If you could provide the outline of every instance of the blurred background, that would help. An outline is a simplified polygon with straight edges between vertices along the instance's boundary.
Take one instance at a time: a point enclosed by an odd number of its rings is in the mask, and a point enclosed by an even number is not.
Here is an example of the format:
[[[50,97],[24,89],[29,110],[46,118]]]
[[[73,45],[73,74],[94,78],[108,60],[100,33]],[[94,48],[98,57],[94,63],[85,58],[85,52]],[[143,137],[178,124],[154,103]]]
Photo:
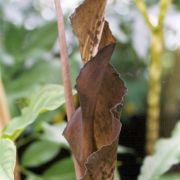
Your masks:
[[[11,117],[17,116],[21,113],[21,109],[26,106],[27,98],[37,89],[45,84],[63,84],[61,72],[61,63],[59,59],[59,48],[57,40],[57,32],[56,17],[53,0],[27,0],[23,1],[19,0],[0,0],[0,72],[7,96]],[[117,39],[117,45],[111,61],[112,65],[119,71],[128,88],[128,93],[126,97],[121,119],[123,125],[119,141],[118,158],[118,165],[117,179],[127,180],[135,180],[139,174],[145,153],[146,120],[147,108],[148,78],[148,69],[150,57],[150,33],[146,25],[133,0],[111,0],[108,5],[106,17],[110,24],[110,28]],[[63,106],[56,111],[44,113],[39,116],[35,123],[28,127],[17,141],[18,153],[21,174],[23,179],[32,180],[71,180],[75,179],[73,166],[69,146],[61,134],[66,124],[66,118],[65,107]],[[169,137],[176,124],[180,118],[180,77],[179,73],[180,67],[180,0],[174,0],[168,11],[165,21],[164,28],[164,37],[165,47],[162,59],[162,81],[161,106],[160,121],[161,119],[160,134],[161,137]],[[64,15],[71,73],[72,85],[75,86],[76,78],[82,66],[77,40],[71,29],[69,17],[82,0],[61,0],[62,4]],[[150,18],[152,22],[157,22],[157,15],[159,11],[158,0],[146,1]],[[180,170],[178,165],[169,171],[176,171]],[[75,96],[76,106],[78,106],[78,100]]]

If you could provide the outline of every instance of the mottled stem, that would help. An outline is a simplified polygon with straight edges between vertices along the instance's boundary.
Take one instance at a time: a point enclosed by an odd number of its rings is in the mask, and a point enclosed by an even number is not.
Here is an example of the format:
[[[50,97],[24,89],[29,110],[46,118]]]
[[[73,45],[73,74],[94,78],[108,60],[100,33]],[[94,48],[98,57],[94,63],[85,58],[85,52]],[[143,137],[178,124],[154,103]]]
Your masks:
[[[160,107],[161,85],[161,58],[163,51],[163,29],[165,16],[167,12],[168,8],[171,3],[172,0],[161,0],[160,3],[160,10],[158,18],[158,23],[155,25],[152,24],[150,20],[144,0],[136,0],[136,4],[139,10],[144,18],[145,22],[151,33],[151,58],[149,68],[149,88],[147,104],[148,104],[147,118],[146,129],[146,153],[151,155],[154,151],[154,146],[156,142],[159,137],[159,129],[160,119],[159,121],[160,113]]]
[[[160,3],[160,10],[158,20],[158,24],[157,29],[159,29],[163,28],[165,16],[166,16],[168,8],[171,4],[172,2],[172,0],[161,0]]]
[[[145,0],[135,0],[136,4],[136,5],[141,13],[144,19],[147,26],[150,30],[151,32],[154,28],[154,27],[151,22],[149,17],[145,2],[143,1]]]
[[[68,121],[69,121],[71,117],[75,110],[73,97],[71,83],[69,66],[68,61],[68,53],[66,40],[65,33],[64,23],[62,10],[60,0],[54,0],[55,4],[56,12],[57,16],[57,20],[59,37],[60,52],[62,65],[62,69],[64,85],[65,98],[66,102],[66,106]],[[82,175],[81,172],[80,168],[75,158],[73,158],[76,174],[76,179],[79,180]]]
[[[147,117],[146,129],[147,127],[146,140],[146,153],[148,154],[152,154],[154,150],[154,147],[155,143],[159,136],[159,126],[160,108],[160,104],[161,84],[161,71],[162,67],[161,62],[161,56],[163,48],[163,46],[161,32],[157,32],[152,34],[151,51],[151,59],[149,67],[149,89],[147,102],[148,106]]]

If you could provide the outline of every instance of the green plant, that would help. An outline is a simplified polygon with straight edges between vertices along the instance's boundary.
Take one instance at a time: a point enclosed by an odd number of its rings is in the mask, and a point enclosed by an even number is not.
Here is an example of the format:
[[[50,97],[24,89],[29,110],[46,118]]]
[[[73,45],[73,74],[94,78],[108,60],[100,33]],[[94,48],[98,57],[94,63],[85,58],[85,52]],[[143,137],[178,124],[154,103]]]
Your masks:
[[[1,145],[0,143],[1,148],[0,148],[2,152],[1,153],[2,155],[0,161],[1,159],[0,165],[2,176],[4,176],[4,179],[13,179],[13,170],[15,165],[16,155],[16,149],[13,141],[15,141],[27,127],[28,126],[34,122],[39,114],[47,111],[51,111],[56,109],[62,105],[63,105],[65,101],[64,98],[64,91],[62,86],[58,85],[50,85],[43,87],[38,91],[32,95],[32,96],[29,100],[29,105],[22,110],[22,115],[13,119],[14,120],[10,121],[2,132],[1,137]],[[4,169],[7,169],[7,174],[2,174],[5,173]],[[7,164],[3,162],[7,162],[9,164]],[[9,170],[7,168],[8,166]]]
[[[146,148],[147,154],[151,154],[153,153],[154,145],[159,136],[159,129],[160,107],[160,103],[161,85],[161,81],[162,65],[161,61],[162,59],[162,55],[164,48],[164,21],[168,8],[172,1],[170,0],[165,1],[163,0],[160,1],[160,10],[158,18],[157,24],[153,24],[148,14],[146,6],[144,0],[136,0],[136,4],[142,15],[145,21],[147,26],[151,33],[151,60],[149,66],[149,89],[147,102],[148,104],[147,121]]]
[[[173,132],[171,137],[166,139],[161,139],[157,141],[155,148],[155,153],[152,155],[145,158],[143,165],[141,168],[141,173],[139,176],[138,180],[145,180],[143,179],[150,180],[156,180],[169,178],[169,180],[172,180],[180,178],[180,175],[171,175],[173,174],[164,175],[172,166],[178,164],[180,161],[180,124],[179,122],[176,126],[176,127]]]
[[[15,180],[21,180],[16,174],[22,174],[22,179],[31,180],[74,180],[76,176],[70,151],[70,147],[64,137],[61,135],[66,126],[66,109],[65,105],[56,106],[55,110],[49,111],[50,106],[46,106],[49,99],[49,92],[56,87],[64,87],[53,85],[47,86],[47,84],[63,84],[63,77],[60,73],[62,66],[56,44],[57,36],[57,26],[51,14],[56,12],[49,4],[44,1],[30,0],[19,4],[20,0],[0,2],[0,63],[3,94],[0,91],[0,130],[2,128],[0,142],[0,177],[3,180],[12,179],[15,173]],[[138,124],[144,121],[147,109],[146,100],[147,94],[149,90],[147,85],[148,79],[147,72],[150,66],[147,60],[149,56],[148,50],[149,46],[149,38],[146,33],[145,39],[138,39],[139,36],[143,36],[146,29],[135,5],[134,1],[113,1],[107,9],[107,17],[113,33],[117,39],[117,44],[110,63],[118,70],[125,81],[128,88],[128,95],[125,100],[125,105],[121,119],[123,123],[120,143],[127,146],[127,148],[118,147],[119,156],[114,179],[120,180],[119,171],[123,178],[135,179],[144,155],[143,148],[144,124]],[[167,161],[173,160],[178,163],[179,161],[174,152],[172,154],[169,145],[174,141],[174,136],[165,143],[167,147],[161,148],[162,143],[158,146],[158,150],[153,156],[152,161],[143,165],[141,176],[145,179],[150,176],[152,180],[156,178],[159,180],[179,180],[179,176],[178,172],[172,174],[168,172],[171,167],[174,163],[166,163],[166,159],[161,157],[164,153],[168,157]],[[68,21],[65,21],[65,28],[67,35],[72,87],[76,84],[76,78],[80,70],[79,51],[75,38],[73,38]],[[90,39],[100,40],[101,32],[103,26],[107,30],[107,24],[102,23],[100,28],[97,32],[95,22],[98,18],[93,19],[95,14],[91,12],[91,16],[83,16],[77,23],[78,29],[81,29],[81,20],[87,17],[92,18],[92,24],[90,19],[84,26],[90,34]],[[161,68],[167,68],[163,74],[162,78],[168,79],[173,63],[174,49],[168,49],[162,61]],[[10,3],[22,14],[23,22],[21,25],[15,20],[11,20],[6,17],[6,11],[9,9],[14,13],[12,6],[5,6]],[[82,46],[81,51],[82,57],[87,61],[100,50],[91,43],[93,50],[89,52],[89,46]],[[153,7],[150,5],[158,6],[157,0],[146,1],[148,15],[151,15]],[[169,88],[165,88],[171,103],[175,99],[179,102],[175,92],[173,99],[171,95],[173,93],[174,85],[169,93]],[[40,18],[41,22],[38,24],[30,26],[26,24],[33,15],[32,22]],[[178,15],[178,11],[175,12],[172,6],[166,19],[171,19],[173,15]],[[38,105],[34,106],[36,99],[44,103],[45,108],[41,109]],[[165,30],[165,40],[168,40],[168,33],[169,27],[166,23]],[[152,48],[155,52],[157,44],[162,44],[156,36],[154,41],[159,41]],[[92,12],[102,13],[95,2],[96,6]],[[6,111],[6,118],[1,119],[5,111],[1,114],[2,106]],[[153,165],[152,171],[148,171],[147,164]],[[163,87],[167,87],[166,79],[163,79],[162,83]],[[176,67],[177,72],[172,72],[176,80],[178,67]],[[102,89],[109,92],[113,87]],[[144,56],[140,53],[147,47]],[[178,144],[176,142],[173,149],[177,150]],[[163,96],[162,98],[162,104],[166,103]],[[69,12],[65,14],[65,19],[69,16]],[[173,27],[177,26],[178,22],[172,24]],[[43,20],[44,15],[50,19]],[[179,1],[174,1],[173,4],[177,5]],[[15,161],[18,162],[16,166],[14,173]],[[153,109],[157,112],[159,107]],[[89,37],[85,32],[84,37]],[[170,2],[168,1],[161,1],[164,3]],[[62,11],[66,12],[64,6]],[[165,125],[164,129],[166,132],[167,128]],[[158,153],[160,148],[162,154]],[[170,122],[171,118],[166,117]],[[67,2],[68,6],[72,2]],[[71,11],[76,6],[72,6]],[[172,32],[176,32],[172,27]],[[39,96],[44,93],[44,97]],[[29,5],[25,6],[29,1]],[[3,103],[1,96],[3,95]],[[75,98],[77,104],[77,96]],[[96,32],[98,35],[96,39]],[[81,43],[85,41],[82,39]]]

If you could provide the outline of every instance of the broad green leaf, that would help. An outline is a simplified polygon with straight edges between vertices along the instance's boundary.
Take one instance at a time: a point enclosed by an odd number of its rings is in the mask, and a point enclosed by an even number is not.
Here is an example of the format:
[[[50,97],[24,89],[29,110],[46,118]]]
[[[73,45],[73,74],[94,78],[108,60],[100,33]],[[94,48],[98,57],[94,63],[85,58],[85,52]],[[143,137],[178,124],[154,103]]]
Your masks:
[[[31,175],[29,176],[28,176],[26,180],[45,180],[43,178],[36,176]]]
[[[75,180],[75,173],[73,163],[71,158],[69,158],[67,159],[61,160],[59,161],[48,169],[43,175],[43,176],[45,180]]]
[[[120,180],[121,179],[117,168],[116,167],[114,178],[114,180]]]
[[[42,177],[36,174],[33,174],[35,173],[23,167],[21,167],[21,173],[25,175],[27,177],[26,180],[43,180],[43,178],[40,178]]]
[[[15,57],[16,62],[14,63],[18,63],[24,61],[28,58],[31,57],[31,58],[39,56],[41,53],[41,55],[49,50],[51,50],[54,44],[57,37],[57,32],[56,23],[54,22],[49,22],[51,23],[46,23],[46,24],[33,30],[28,30],[23,27],[19,27],[12,24],[8,24],[6,28],[4,39],[4,47],[6,51],[14,57]],[[13,35],[16,34],[16,36]]]
[[[42,85],[52,83],[62,83],[61,77],[59,72],[60,64],[58,60],[54,60],[50,62],[42,61],[40,61],[35,64],[29,69],[27,69],[23,72],[22,73],[20,77],[16,79],[12,82],[8,84],[7,83],[7,87],[8,93],[11,99],[18,99],[16,98],[27,96],[27,94],[36,88],[37,88],[38,85]]]
[[[17,100],[18,100],[23,97],[26,97],[38,87],[43,85],[52,83],[53,84],[62,84],[62,82],[61,77],[59,72],[60,64],[58,60],[53,60],[50,62],[49,60],[48,62],[41,60],[33,65],[30,69],[23,70],[19,76],[10,83],[10,81],[6,86],[6,88],[8,96],[8,100],[11,112],[15,117],[17,113],[17,108],[16,104]]]
[[[64,95],[64,91],[63,86],[57,85],[48,85],[43,87],[33,95],[32,96],[30,99],[30,101],[29,106],[24,109],[23,108],[22,115],[13,119],[7,126],[4,130],[3,132],[3,136],[6,137],[13,139],[16,139],[25,128],[29,125],[34,122],[38,115],[43,112],[50,111],[57,109],[57,108],[65,103]]]
[[[51,22],[53,21],[44,24],[44,25],[33,30],[28,32],[25,37],[23,46],[27,53],[26,56],[28,56],[28,57],[36,52],[38,48],[39,49],[46,50],[46,52],[51,50],[52,49],[57,38],[57,27],[56,22]]]
[[[27,147],[27,148],[22,157],[22,161],[21,162],[23,166],[28,167],[36,167],[51,160],[53,158],[58,154],[60,147],[59,145],[52,142],[46,141],[39,141],[37,142],[36,142]]]
[[[22,60],[23,59],[19,57],[21,56],[20,52],[23,53],[25,53],[22,50],[24,39],[27,32],[25,28],[23,27],[19,27],[15,25],[8,23],[7,23],[5,27],[6,29],[5,28],[5,33],[3,37],[4,42],[3,43],[5,49],[8,54],[10,54],[18,61]],[[16,36],[13,35],[16,34]]]
[[[41,139],[47,140],[61,145],[62,146],[69,147],[69,146],[66,140],[63,135],[62,136],[64,130],[66,126],[66,123],[62,123],[58,125],[51,125],[47,123],[44,123],[43,126],[44,133],[42,134]]]
[[[11,140],[5,139],[0,139],[0,179],[3,180],[13,180],[14,178],[14,171],[16,159],[16,148],[14,144]]]
[[[180,180],[180,174],[167,174],[169,175],[165,175],[159,178],[158,180]]]
[[[141,173],[138,179],[139,180],[159,180],[160,176],[162,175],[169,170],[172,166],[172,165],[176,164],[180,162],[180,123],[178,123],[173,133],[171,138],[167,139],[162,139],[157,142],[155,150],[155,154],[146,158],[143,165],[141,169]]]

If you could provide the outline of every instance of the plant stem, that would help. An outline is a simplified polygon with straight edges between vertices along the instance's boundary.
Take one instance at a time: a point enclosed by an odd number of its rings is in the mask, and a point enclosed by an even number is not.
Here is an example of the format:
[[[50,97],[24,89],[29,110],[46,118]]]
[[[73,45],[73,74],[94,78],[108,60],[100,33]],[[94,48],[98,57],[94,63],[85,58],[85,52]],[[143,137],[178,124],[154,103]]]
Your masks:
[[[10,120],[10,115],[8,109],[6,100],[5,95],[3,84],[0,78],[0,132],[4,127]]]
[[[172,2],[172,0],[161,0],[160,3],[160,11],[158,21],[158,28],[157,26],[158,29],[163,27],[164,20],[167,13],[167,11],[169,6]]]
[[[146,23],[146,24],[150,30],[151,31],[153,31],[154,27],[151,22],[147,11],[146,5],[144,1],[145,0],[135,0],[136,4],[136,5],[144,18],[144,19]]]
[[[151,58],[149,68],[149,89],[147,102],[148,106],[147,116],[146,131],[146,153],[151,155],[154,151],[154,146],[159,136],[159,129],[160,119],[159,121],[160,113],[160,105],[161,85],[161,70],[162,72],[161,58],[163,51],[164,44],[163,37],[163,28],[165,16],[167,12],[168,8],[171,3],[172,0],[161,0],[160,3],[160,11],[158,19],[158,24],[156,25],[152,25],[149,18],[144,0],[136,0],[136,4],[144,19],[151,33]]]
[[[69,67],[68,62],[68,56],[67,45],[66,41],[64,24],[63,15],[60,1],[58,0],[54,0],[55,4],[56,11],[58,23],[59,42],[60,48],[61,59],[62,65],[62,69],[64,85],[65,98],[66,102],[66,106],[68,121],[70,121],[70,119],[75,110],[73,97],[71,84]],[[73,158],[76,174],[76,179],[79,180],[82,175],[81,172],[80,168],[75,158]]]
[[[6,100],[6,97],[4,89],[3,83],[1,79],[1,76],[0,79],[0,133],[1,131],[4,127],[10,120],[10,115],[8,107]],[[21,179],[20,177],[19,168],[18,161],[16,161],[16,166],[14,172],[14,176],[15,180],[19,180]]]
[[[159,136],[159,124],[160,108],[160,104],[161,84],[161,67],[162,69],[161,62],[161,55],[163,50],[162,35],[161,31],[157,31],[152,34],[151,51],[151,59],[149,67],[149,89],[147,102],[148,106],[147,117],[146,129],[147,127],[146,140],[146,153],[148,154],[152,154],[154,150],[154,147],[155,143]]]
[[[63,17],[61,5],[59,1],[60,0],[55,0],[56,11],[57,15],[58,23],[59,43],[60,47],[60,51],[62,66],[63,79],[64,83],[64,88],[65,94],[66,106],[68,119],[69,121],[71,117],[75,110],[74,106],[74,102],[73,97],[71,84],[70,73],[68,61],[68,54],[66,41],[65,32]]]

